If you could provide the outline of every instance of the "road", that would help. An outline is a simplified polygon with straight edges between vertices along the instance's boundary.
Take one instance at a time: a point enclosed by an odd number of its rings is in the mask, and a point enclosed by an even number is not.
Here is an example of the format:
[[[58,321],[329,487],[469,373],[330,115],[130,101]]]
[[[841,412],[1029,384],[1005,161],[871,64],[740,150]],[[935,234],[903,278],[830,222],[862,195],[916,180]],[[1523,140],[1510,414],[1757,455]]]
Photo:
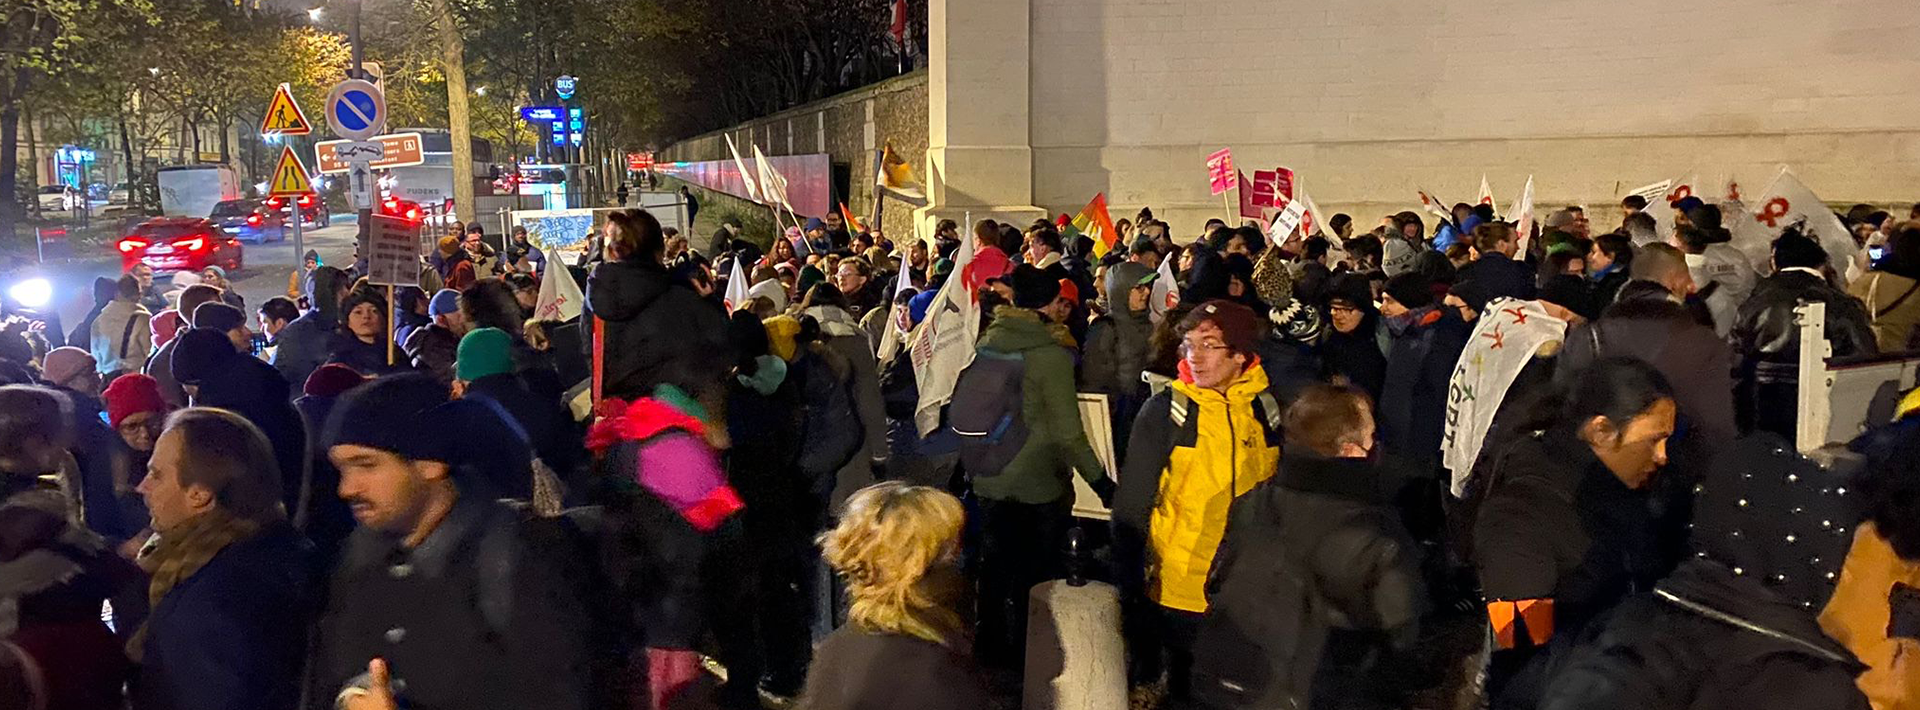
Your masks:
[[[254,316],[253,310],[266,300],[285,293],[290,273],[299,266],[299,255],[295,254],[290,232],[288,238],[280,242],[244,245],[244,268],[238,273],[229,275],[248,304],[250,318]],[[120,275],[118,255],[108,254],[81,255],[73,260],[50,262],[38,271],[53,283],[62,321],[68,329],[83,319],[91,306],[91,284],[96,277],[116,278]],[[334,214],[331,226],[320,229],[307,229],[303,235],[305,248],[318,251],[323,264],[342,266],[350,265],[357,233],[355,214]],[[169,279],[170,275],[162,274],[157,279]]]

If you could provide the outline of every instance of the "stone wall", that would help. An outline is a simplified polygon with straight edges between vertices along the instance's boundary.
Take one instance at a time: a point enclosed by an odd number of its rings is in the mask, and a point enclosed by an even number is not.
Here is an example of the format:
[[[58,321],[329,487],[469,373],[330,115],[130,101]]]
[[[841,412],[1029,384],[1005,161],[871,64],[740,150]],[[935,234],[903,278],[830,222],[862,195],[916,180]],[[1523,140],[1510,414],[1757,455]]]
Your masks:
[[[1679,6],[1662,0],[1449,0],[1440,4],[1379,0],[931,0],[931,117],[942,213],[991,205],[1072,213],[1096,192],[1107,192],[1116,219],[1148,204],[1183,232],[1222,210],[1206,187],[1204,161],[1209,151],[1231,146],[1242,169],[1291,166],[1324,212],[1349,212],[1368,228],[1384,213],[1413,207],[1415,190],[1427,189],[1450,201],[1472,201],[1484,172],[1503,208],[1533,174],[1540,207],[1589,204],[1596,222],[1610,227],[1619,196],[1639,185],[1690,173],[1733,176],[1753,195],[1785,164],[1830,203],[1912,204],[1920,191],[1920,56],[1888,42],[1920,31],[1912,0],[1810,3],[1787,0],[1699,0]]]
[[[662,162],[730,160],[725,137],[730,134],[751,168],[751,145],[757,145],[769,156],[827,153],[834,164],[849,169],[849,195],[839,196],[864,222],[872,212],[874,198],[872,180],[873,152],[890,140],[895,152],[916,168],[924,163],[927,147],[927,72],[919,71],[851,92],[675,143],[656,154]],[[883,213],[883,229],[894,235],[912,232],[909,207],[889,200]],[[744,201],[715,197],[720,201],[745,205]]]

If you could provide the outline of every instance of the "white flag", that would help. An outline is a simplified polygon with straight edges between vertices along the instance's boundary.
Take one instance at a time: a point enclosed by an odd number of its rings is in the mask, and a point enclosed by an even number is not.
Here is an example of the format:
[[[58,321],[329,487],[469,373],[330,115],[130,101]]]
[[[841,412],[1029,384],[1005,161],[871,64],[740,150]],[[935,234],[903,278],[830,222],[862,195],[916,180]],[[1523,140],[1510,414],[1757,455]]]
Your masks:
[[[749,172],[730,134],[724,134],[733,161],[744,185],[745,192],[748,199],[757,202],[762,200],[754,175]]]
[[[1544,344],[1564,340],[1567,323],[1548,314],[1540,302],[1501,298],[1487,304],[1453,370],[1448,391],[1445,433],[1441,446],[1442,464],[1452,472],[1450,490],[1455,497],[1463,496],[1465,483],[1483,444],[1496,411],[1519,374]]]
[[[1452,222],[1453,217],[1449,206],[1445,204],[1431,193],[1426,191],[1417,191],[1424,210],[1438,218],[1441,222],[1434,225],[1434,231],[1438,231],[1439,225]]]
[[[555,258],[548,258],[544,263],[538,300],[534,313],[536,320],[559,322],[568,321],[581,316],[584,297],[569,271]]]
[[[1299,201],[1305,204],[1307,211],[1307,219],[1303,226],[1303,232],[1309,236],[1316,234],[1323,234],[1338,247],[1339,240],[1330,232],[1331,228],[1321,212],[1308,193],[1301,189]]]
[[[748,293],[749,289],[748,278],[743,269],[741,254],[736,252],[723,298],[725,309],[730,313],[747,307],[750,299]]]
[[[1174,288],[1175,278],[1172,262],[1181,254],[1178,249],[1162,258],[1153,283],[1150,298],[1150,320],[1156,324],[1162,321],[1169,310],[1178,303],[1178,291]]]
[[[1497,209],[1489,182],[1485,174],[1483,173],[1477,200],[1478,204],[1487,205],[1497,213]]]
[[[1647,200],[1648,204],[1644,211],[1656,221],[1656,234],[1661,242],[1671,243],[1675,226],[1675,211],[1672,205],[1679,200],[1695,195],[1695,186],[1698,182],[1697,173],[1644,186],[1635,190],[1632,194],[1639,194]]]
[[[1535,189],[1533,176],[1529,175],[1519,199],[1510,206],[1506,221],[1512,224],[1516,232],[1519,244],[1519,255],[1526,255],[1534,218],[1534,195]]]
[[[923,320],[910,335],[910,357],[919,390],[919,398],[915,412],[915,425],[920,436],[926,436],[940,426],[940,409],[950,400],[960,373],[974,359],[979,325],[979,306],[976,296],[960,276],[973,257],[973,239],[963,239],[961,248],[955,257],[955,268],[932,302]]]
[[[1787,227],[1797,223],[1803,224],[1802,233],[1815,240],[1826,250],[1829,262],[1844,277],[1848,266],[1858,250],[1850,232],[1840,220],[1815,194],[1784,166],[1770,186],[1751,205],[1753,214],[1769,243]]]
[[[793,213],[792,207],[788,199],[787,182],[761,151],[756,143],[752,148],[760,182],[762,201],[780,206],[788,212]]]

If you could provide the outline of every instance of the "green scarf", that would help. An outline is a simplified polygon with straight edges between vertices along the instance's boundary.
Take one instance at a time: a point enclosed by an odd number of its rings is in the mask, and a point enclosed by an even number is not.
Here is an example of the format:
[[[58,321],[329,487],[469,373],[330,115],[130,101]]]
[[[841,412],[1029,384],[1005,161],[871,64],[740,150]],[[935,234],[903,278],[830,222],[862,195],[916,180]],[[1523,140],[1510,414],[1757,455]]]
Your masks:
[[[140,555],[138,563],[151,577],[149,592],[150,609],[157,609],[165,596],[180,582],[192,576],[230,544],[252,537],[260,530],[259,523],[239,518],[216,506],[203,513],[160,535]],[[128,657],[137,662],[141,659],[147,628],[144,623],[128,643]]]

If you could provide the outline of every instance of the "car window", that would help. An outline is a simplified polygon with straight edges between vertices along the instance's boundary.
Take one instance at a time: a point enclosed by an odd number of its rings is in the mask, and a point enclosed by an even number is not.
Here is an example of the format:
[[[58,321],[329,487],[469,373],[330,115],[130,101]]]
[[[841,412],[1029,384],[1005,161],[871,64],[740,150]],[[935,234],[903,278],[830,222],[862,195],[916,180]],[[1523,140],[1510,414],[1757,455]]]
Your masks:
[[[64,193],[66,189],[65,186],[59,185],[49,185],[47,186],[42,186],[40,190],[40,194],[60,194]]]
[[[196,225],[165,224],[167,225],[142,225],[135,230],[137,235],[158,240],[169,240],[203,233],[202,229]]]
[[[223,217],[244,215],[252,211],[250,203],[239,201],[225,201],[215,205],[212,212],[212,217]]]

